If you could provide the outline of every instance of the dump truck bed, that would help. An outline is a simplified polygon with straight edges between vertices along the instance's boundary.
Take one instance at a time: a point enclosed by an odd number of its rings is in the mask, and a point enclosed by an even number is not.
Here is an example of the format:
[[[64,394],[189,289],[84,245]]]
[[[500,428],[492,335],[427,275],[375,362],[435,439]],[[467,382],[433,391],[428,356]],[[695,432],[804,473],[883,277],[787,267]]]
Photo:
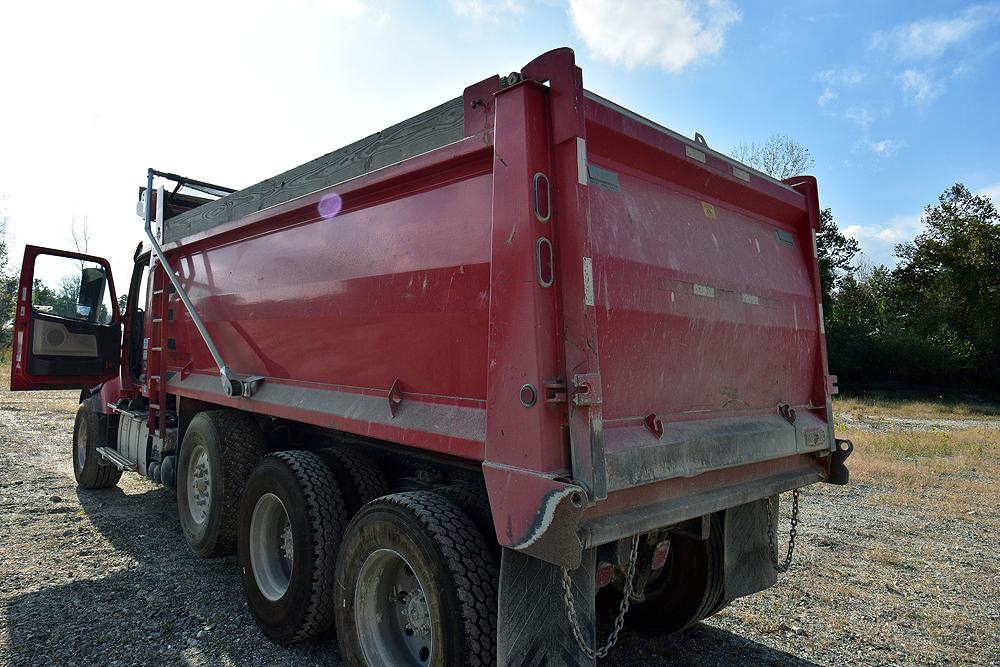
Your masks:
[[[161,222],[167,256],[232,369],[264,379],[251,399],[227,398],[218,387],[217,368],[180,304],[172,301],[170,392],[483,464],[499,543],[567,566],[579,561],[579,533],[588,547],[824,479],[833,442],[814,233],[818,226],[817,184],[808,176],[780,183],[584,90],[570,50],[544,54],[508,80],[492,77],[467,88],[462,98],[250,188]]]

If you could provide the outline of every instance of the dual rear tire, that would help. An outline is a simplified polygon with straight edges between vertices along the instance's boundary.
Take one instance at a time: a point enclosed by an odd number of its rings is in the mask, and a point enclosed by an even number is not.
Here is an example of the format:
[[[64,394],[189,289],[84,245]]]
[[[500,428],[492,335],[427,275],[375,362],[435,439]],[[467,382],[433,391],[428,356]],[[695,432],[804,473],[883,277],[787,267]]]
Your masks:
[[[497,565],[475,524],[451,501],[433,492],[409,492],[386,496],[366,505],[352,520],[336,568],[336,622],[341,651],[347,664],[366,664],[371,666],[448,665],[490,665],[496,661]]]
[[[670,549],[666,564],[649,579],[644,590],[645,600],[631,603],[625,622],[629,627],[644,634],[665,635],[681,632],[716,613],[729,603],[724,597],[724,550],[722,524],[718,517],[713,514],[708,538],[703,540],[675,533],[670,540]]]
[[[384,477],[361,456],[348,453],[346,459],[336,452],[285,451],[265,457],[250,476],[243,493],[239,516],[239,560],[244,590],[253,617],[265,635],[277,642],[290,643],[325,634],[335,626],[346,664],[391,665],[486,665],[495,662],[497,566],[476,525],[450,500],[430,492],[412,492],[369,497],[385,487]]]
[[[233,554],[236,550],[237,520],[241,494],[253,469],[266,453],[266,443],[262,432],[254,418],[249,414],[232,410],[213,410],[198,413],[191,421],[185,433],[177,464],[177,492],[178,512],[182,531],[192,551],[200,557],[213,557]]]

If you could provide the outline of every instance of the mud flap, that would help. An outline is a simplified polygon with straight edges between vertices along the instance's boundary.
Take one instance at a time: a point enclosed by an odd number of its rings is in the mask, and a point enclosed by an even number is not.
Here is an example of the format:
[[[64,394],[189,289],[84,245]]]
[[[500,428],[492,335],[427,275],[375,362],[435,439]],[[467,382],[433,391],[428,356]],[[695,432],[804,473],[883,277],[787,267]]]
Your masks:
[[[723,596],[729,600],[749,595],[769,588],[777,582],[777,575],[771,560],[767,529],[767,500],[759,500],[727,509],[724,518],[724,568],[725,575]],[[773,523],[778,526],[778,495],[772,498]]]
[[[583,653],[574,637],[565,607],[562,582],[562,569],[558,566],[504,547],[502,555],[499,593],[498,628],[498,663],[500,667],[553,667],[592,666],[597,663]],[[589,645],[594,646],[595,626],[595,550],[583,550],[581,566],[571,572],[575,607],[583,635]]]

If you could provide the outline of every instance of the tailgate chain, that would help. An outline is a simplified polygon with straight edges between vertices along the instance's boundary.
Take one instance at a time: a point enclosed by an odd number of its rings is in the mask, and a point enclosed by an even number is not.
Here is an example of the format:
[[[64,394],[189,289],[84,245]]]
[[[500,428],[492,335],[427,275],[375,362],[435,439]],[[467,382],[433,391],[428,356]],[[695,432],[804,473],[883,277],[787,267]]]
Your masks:
[[[639,542],[639,535],[633,536],[623,595],[613,629],[604,645],[599,648],[591,648],[587,643],[579,626],[578,620],[572,594],[572,584],[569,572],[566,568],[562,568],[562,581],[566,611],[575,638],[580,648],[589,659],[604,658],[615,644],[623,627],[626,614],[628,610],[633,591]]]
[[[790,526],[789,541],[786,555],[782,564],[778,562],[777,549],[775,543],[775,530],[772,517],[772,501],[771,497],[766,498],[767,510],[767,525],[770,557],[775,570],[780,573],[787,572],[792,561],[797,531],[799,508],[799,489],[794,489]]]

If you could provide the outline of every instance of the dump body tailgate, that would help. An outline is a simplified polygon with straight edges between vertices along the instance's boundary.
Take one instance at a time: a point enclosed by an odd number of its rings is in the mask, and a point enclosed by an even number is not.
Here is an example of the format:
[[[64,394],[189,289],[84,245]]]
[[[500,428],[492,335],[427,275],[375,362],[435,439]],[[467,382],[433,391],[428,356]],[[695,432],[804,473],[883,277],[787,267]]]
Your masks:
[[[583,264],[585,305],[594,309],[602,393],[604,476],[608,492],[666,479],[685,477],[829,448],[832,436],[828,422],[825,354],[813,229],[816,217],[815,182],[807,177],[789,185],[772,180],[589,93],[586,98],[587,160],[591,257]]]

